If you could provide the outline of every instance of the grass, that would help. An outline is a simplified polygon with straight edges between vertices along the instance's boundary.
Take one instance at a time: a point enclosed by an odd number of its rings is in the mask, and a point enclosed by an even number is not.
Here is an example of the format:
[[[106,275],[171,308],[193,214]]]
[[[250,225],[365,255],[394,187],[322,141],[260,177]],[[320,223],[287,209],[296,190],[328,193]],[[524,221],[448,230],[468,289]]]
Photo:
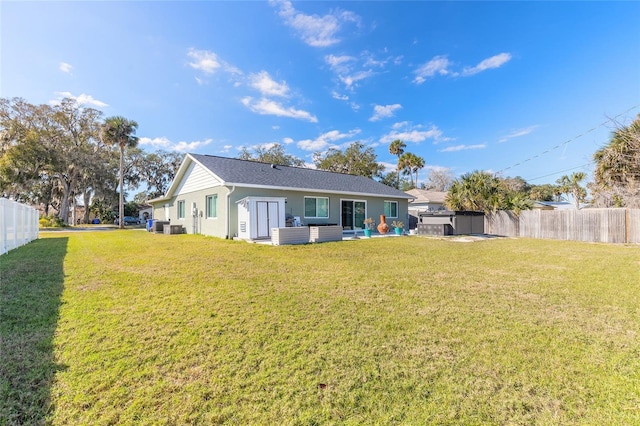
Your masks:
[[[0,370],[0,423],[97,424],[497,424],[640,424],[640,247],[551,241],[498,239],[469,243],[420,238],[388,238],[299,246],[269,247],[188,235],[155,235],[139,231],[56,232],[0,258],[2,278],[2,359]]]
[[[49,406],[49,387],[59,366],[53,360],[53,341],[58,319],[59,306],[64,284],[63,266],[68,238],[62,237],[54,239],[37,240],[22,248],[0,257],[0,424],[42,424]]]

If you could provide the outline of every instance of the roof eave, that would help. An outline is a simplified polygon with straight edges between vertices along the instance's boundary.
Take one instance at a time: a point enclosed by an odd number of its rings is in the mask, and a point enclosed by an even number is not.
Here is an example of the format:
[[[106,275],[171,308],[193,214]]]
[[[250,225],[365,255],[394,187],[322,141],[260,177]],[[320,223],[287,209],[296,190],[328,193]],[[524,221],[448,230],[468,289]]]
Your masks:
[[[410,195],[406,194],[402,195],[380,194],[364,192],[346,191],[331,190],[316,188],[309,188],[289,187],[281,186],[261,185],[242,183],[225,182],[221,185],[250,188],[267,189],[275,189],[288,191],[311,192],[316,192],[346,195],[375,197],[380,198],[390,198],[413,199]]]
[[[163,201],[169,200],[172,198],[165,195],[163,195],[163,196],[148,200],[147,202],[153,207],[153,204]]]

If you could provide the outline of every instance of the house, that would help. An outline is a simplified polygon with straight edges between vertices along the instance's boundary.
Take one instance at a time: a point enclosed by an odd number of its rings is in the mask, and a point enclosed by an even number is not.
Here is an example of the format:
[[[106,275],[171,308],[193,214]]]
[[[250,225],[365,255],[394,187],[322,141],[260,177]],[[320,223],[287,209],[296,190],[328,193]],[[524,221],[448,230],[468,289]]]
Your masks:
[[[574,203],[565,201],[552,202],[544,201],[533,201],[533,208],[543,210],[575,210],[576,208]],[[586,208],[591,205],[587,203],[580,203],[580,209]]]
[[[335,173],[307,168],[292,167],[209,155],[187,154],[166,194],[149,202],[153,207],[153,219],[169,221],[171,225],[181,225],[187,233],[201,234],[223,238],[238,238],[248,240],[270,239],[273,229],[299,225],[338,225],[347,232],[362,228],[365,217],[373,217],[378,223],[380,215],[385,214],[388,222],[408,219],[408,202],[412,196],[366,177]]]
[[[408,208],[410,217],[409,222],[410,229],[415,229],[419,220],[419,212],[432,212],[445,210],[444,202],[447,192],[435,191],[420,189],[413,189],[406,192],[409,195],[414,199],[409,204]]]
[[[143,223],[147,223],[145,222],[153,218],[153,207],[150,205],[145,204],[141,204],[138,208],[138,216],[139,220]]]
[[[409,210],[422,211],[432,211],[445,210],[444,202],[447,192],[435,191],[420,189],[413,189],[405,192],[413,198],[409,205]]]

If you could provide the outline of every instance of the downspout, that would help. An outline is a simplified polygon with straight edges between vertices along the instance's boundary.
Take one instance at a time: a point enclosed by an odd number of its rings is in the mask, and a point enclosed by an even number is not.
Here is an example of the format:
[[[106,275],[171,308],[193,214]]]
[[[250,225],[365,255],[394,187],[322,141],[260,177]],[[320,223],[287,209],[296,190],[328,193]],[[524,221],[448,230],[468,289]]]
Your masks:
[[[231,189],[229,191],[227,195],[227,204],[226,225],[226,239],[230,239],[230,199],[231,195],[235,190],[235,185],[233,185]]]

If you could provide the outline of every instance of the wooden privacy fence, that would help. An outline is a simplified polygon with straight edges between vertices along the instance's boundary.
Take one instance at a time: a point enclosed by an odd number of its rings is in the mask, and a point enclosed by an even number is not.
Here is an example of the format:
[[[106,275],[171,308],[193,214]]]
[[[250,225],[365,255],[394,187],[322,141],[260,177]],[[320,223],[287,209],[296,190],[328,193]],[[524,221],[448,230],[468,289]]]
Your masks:
[[[513,212],[501,211],[485,216],[485,233],[497,235],[550,239],[614,243],[640,243],[640,209],[585,209],[583,210],[534,210],[524,211],[517,217]]]
[[[31,241],[38,238],[38,224],[39,214],[37,210],[29,206],[15,202],[5,198],[0,198],[0,255],[4,254],[13,249],[26,244]]]

